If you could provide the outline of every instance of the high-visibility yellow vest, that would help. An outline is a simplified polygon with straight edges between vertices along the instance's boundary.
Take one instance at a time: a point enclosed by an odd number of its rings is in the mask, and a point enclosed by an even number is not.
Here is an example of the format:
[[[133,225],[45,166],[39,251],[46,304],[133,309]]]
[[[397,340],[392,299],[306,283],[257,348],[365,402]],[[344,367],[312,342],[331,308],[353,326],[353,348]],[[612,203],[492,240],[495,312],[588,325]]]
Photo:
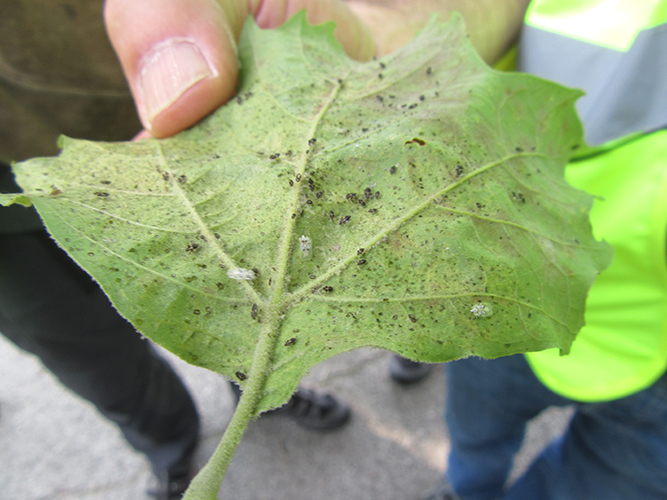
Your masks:
[[[578,106],[588,144],[593,147],[567,167],[566,176],[571,185],[597,196],[590,216],[596,238],[608,241],[615,249],[612,264],[596,280],[589,294],[585,316],[586,324],[577,337],[568,356],[560,356],[556,349],[525,355],[538,380],[557,393],[578,401],[593,402],[621,398],[650,386],[664,373],[667,365],[667,0],[536,0],[530,6],[519,46],[518,69],[586,91]]]

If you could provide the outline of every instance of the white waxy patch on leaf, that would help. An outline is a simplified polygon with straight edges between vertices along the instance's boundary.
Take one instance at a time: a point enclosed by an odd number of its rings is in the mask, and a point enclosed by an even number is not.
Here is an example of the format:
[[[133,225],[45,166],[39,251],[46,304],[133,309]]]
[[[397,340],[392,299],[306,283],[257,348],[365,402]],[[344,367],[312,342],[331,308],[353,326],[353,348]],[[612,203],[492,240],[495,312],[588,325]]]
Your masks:
[[[303,234],[299,240],[300,246],[300,250],[304,259],[310,259],[312,254],[312,248],[311,239]]]
[[[255,272],[252,270],[241,268],[232,268],[227,271],[227,276],[232,279],[237,280],[254,280],[256,276]]]
[[[479,303],[472,306],[470,310],[471,314],[476,318],[482,318],[492,316],[493,312],[491,305],[484,303]]]

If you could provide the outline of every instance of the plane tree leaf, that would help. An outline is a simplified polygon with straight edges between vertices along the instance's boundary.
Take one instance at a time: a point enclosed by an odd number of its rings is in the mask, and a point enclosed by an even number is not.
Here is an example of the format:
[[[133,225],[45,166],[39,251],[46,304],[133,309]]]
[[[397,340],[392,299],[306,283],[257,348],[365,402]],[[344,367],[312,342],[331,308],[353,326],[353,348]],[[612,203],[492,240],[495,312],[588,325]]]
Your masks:
[[[467,41],[460,17],[446,25],[432,21],[409,46],[383,59],[362,63],[349,60],[333,36],[333,25],[312,26],[299,14],[280,29],[263,31],[249,21],[240,44],[241,75],[237,97],[191,129],[169,139],[122,143],[97,143],[63,138],[60,157],[34,159],[14,166],[24,193],[16,201],[34,204],[55,240],[98,281],[117,309],[145,335],[187,361],[218,372],[244,386],[252,375],[263,378],[256,413],[284,403],[308,369],[332,355],[365,346],[389,349],[415,360],[439,362],[475,355],[489,358],[557,346],[566,352],[581,326],[588,287],[609,261],[609,248],[593,239],[587,215],[592,199],[563,181],[564,165],[581,142],[581,128],[572,105],[580,93],[529,76],[496,72],[482,62]],[[258,348],[264,349],[263,364],[257,359]]]

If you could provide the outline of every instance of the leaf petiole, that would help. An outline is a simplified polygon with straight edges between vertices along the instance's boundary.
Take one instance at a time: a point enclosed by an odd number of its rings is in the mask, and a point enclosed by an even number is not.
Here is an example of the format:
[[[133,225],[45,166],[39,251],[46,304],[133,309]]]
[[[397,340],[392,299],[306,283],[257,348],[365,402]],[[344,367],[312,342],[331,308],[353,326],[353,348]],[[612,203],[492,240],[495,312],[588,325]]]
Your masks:
[[[267,321],[266,326],[260,334],[251,369],[241,397],[232,418],[225,431],[221,440],[213,454],[207,463],[194,478],[184,496],[182,500],[215,500],[230,463],[250,421],[255,417],[259,401],[263,393],[271,362],[271,354],[278,337],[277,333],[278,321]]]

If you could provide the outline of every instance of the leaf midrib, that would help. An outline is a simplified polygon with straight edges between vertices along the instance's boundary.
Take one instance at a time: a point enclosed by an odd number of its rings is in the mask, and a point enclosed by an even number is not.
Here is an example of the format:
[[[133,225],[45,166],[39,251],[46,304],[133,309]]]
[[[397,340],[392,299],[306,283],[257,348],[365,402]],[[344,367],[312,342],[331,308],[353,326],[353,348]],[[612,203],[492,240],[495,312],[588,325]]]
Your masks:
[[[283,295],[289,295],[285,290],[289,267],[289,258],[294,241],[296,220],[292,215],[297,213],[300,198],[306,182],[295,182],[291,189],[287,212],[284,219],[284,229],[279,245],[277,260],[277,270],[274,293],[271,299],[271,305],[277,312],[281,309],[284,302]],[[313,122],[307,134],[305,151],[312,151],[312,146],[307,142],[316,137],[320,123],[334,101],[343,84],[338,83],[333,88]],[[295,175],[305,180],[305,172],[312,158],[311,152],[304,154],[301,160],[295,167]]]

